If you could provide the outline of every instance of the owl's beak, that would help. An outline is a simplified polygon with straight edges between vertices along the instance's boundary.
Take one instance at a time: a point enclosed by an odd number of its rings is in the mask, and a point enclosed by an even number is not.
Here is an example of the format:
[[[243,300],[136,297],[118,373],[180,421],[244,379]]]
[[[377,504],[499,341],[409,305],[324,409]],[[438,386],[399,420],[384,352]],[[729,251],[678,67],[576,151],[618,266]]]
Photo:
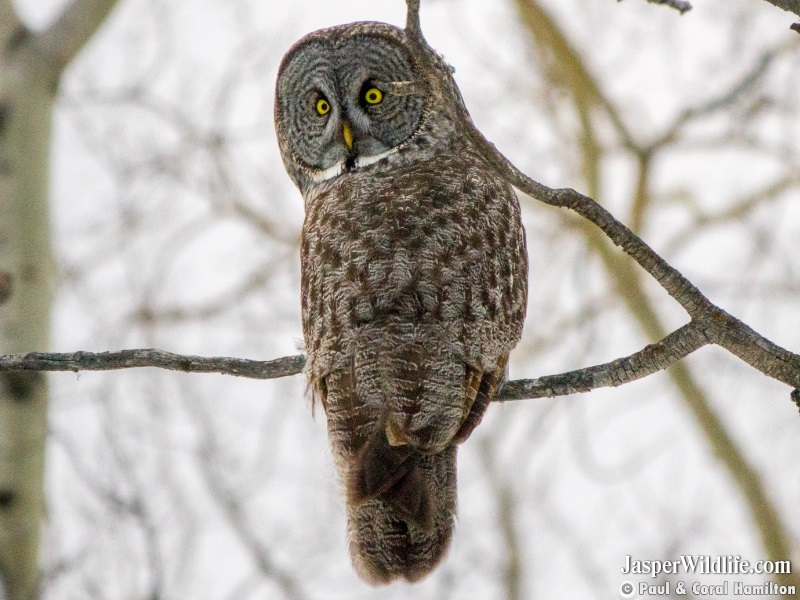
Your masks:
[[[344,140],[349,149],[352,150],[353,148],[353,134],[350,126],[346,121],[343,126],[343,134]]]

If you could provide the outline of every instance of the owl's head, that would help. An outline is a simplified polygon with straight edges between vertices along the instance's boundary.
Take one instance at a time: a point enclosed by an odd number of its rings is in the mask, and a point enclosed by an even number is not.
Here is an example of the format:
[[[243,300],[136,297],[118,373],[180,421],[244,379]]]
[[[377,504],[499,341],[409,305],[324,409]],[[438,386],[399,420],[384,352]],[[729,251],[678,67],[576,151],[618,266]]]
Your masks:
[[[301,191],[348,173],[369,167],[401,150],[422,133],[427,133],[429,138],[441,133],[441,125],[450,119],[437,119],[438,127],[426,126],[432,112],[440,115],[443,94],[422,77],[422,69],[407,41],[405,31],[384,23],[360,22],[316,31],[301,39],[287,52],[280,66],[276,87],[275,120],[282,157],[288,172]]]

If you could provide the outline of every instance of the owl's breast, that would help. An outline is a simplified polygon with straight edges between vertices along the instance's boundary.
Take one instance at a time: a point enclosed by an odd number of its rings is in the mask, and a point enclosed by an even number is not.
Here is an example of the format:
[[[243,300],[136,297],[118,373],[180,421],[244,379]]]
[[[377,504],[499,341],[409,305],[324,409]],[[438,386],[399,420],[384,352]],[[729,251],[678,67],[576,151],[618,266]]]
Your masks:
[[[372,176],[348,176],[317,196],[308,204],[302,243],[302,291],[304,332],[310,358],[315,353],[342,360],[349,354],[348,343],[359,327],[384,323],[427,323],[457,324],[468,338],[483,339],[521,308],[514,282],[524,282],[526,266],[516,197],[504,183],[486,177],[476,169],[457,170],[434,162],[387,174],[376,169]]]

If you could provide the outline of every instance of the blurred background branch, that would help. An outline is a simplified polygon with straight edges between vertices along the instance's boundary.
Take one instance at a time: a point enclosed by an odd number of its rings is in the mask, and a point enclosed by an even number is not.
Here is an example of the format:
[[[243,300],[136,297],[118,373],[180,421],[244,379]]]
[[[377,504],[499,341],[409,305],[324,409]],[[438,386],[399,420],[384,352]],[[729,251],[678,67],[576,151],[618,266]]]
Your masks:
[[[646,0],[650,3],[658,4],[668,6],[677,10],[682,14],[692,9],[692,6],[690,2],[683,0]]]

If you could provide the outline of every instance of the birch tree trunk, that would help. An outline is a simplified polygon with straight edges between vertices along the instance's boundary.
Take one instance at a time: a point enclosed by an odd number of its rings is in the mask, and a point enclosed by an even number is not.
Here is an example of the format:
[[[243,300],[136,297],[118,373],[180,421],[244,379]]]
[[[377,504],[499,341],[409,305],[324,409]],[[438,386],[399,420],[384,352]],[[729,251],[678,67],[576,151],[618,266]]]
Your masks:
[[[10,295],[0,307],[0,353],[48,350],[51,302],[53,294],[53,265],[48,204],[49,158],[52,114],[59,81],[64,69],[110,12],[116,0],[77,0],[70,4],[48,29],[35,34],[21,22],[9,0],[0,0],[0,271],[11,277]],[[47,415],[47,379],[40,373],[4,373],[0,381],[0,583],[8,600],[29,600],[38,597],[40,539],[45,503],[43,485]]]

